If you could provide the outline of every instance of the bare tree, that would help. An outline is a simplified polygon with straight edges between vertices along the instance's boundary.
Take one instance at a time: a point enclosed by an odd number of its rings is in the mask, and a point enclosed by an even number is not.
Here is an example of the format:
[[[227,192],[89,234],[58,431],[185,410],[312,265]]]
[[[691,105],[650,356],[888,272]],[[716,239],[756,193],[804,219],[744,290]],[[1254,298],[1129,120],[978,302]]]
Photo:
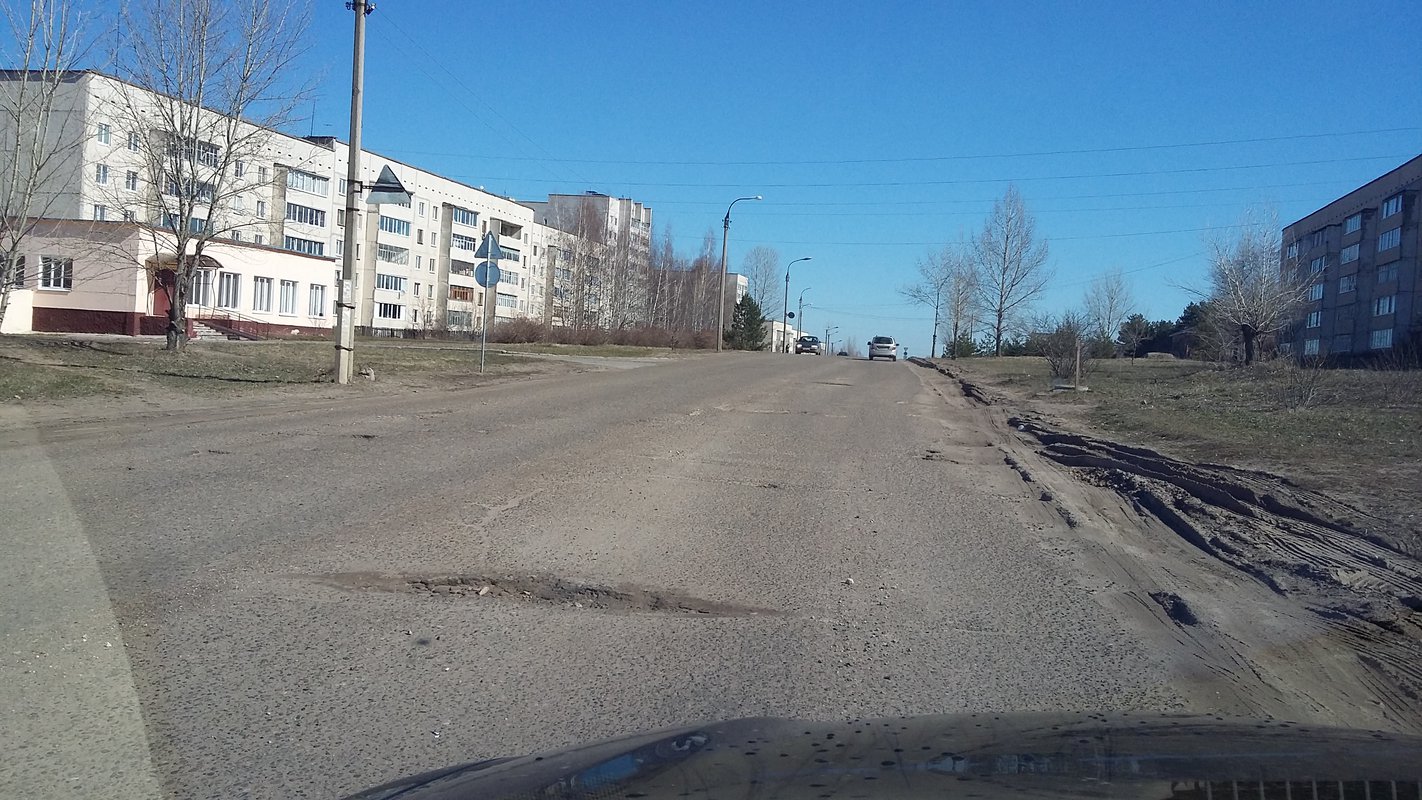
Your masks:
[[[12,289],[27,279],[20,249],[38,221],[51,216],[60,197],[63,174],[72,169],[70,155],[83,146],[82,116],[61,107],[62,87],[85,51],[82,20],[65,0],[29,0],[28,4],[0,0],[0,8],[11,32],[13,46],[0,51],[0,61],[15,67],[0,77],[0,171],[0,322],[4,321]]]
[[[204,265],[204,251],[212,241],[249,227],[265,228],[268,221],[252,213],[243,199],[279,177],[259,162],[266,158],[276,130],[290,122],[309,91],[292,83],[297,60],[305,51],[304,37],[310,9],[300,0],[137,0],[120,11],[122,36],[115,53],[115,70],[125,83],[112,100],[112,114],[128,132],[151,187],[152,218],[147,229],[153,252],[146,264],[153,284],[167,295],[167,349],[180,351],[186,344],[187,305],[194,277]]]
[[[783,294],[781,258],[777,250],[771,247],[760,245],[752,248],[746,253],[741,271],[749,280],[751,294],[761,308],[767,311],[781,307]]]
[[[980,305],[993,327],[994,355],[1001,356],[1004,335],[1021,316],[1033,299],[1042,292],[1051,276],[1047,265],[1048,249],[1046,243],[1036,239],[1035,223],[1017,189],[1010,186],[1002,198],[995,203],[993,211],[974,243],[974,256],[980,272],[979,293]]]
[[[1133,311],[1134,301],[1121,269],[1117,267],[1093,280],[1084,295],[1083,302],[1085,322],[1089,335],[1101,342],[1110,342],[1114,341],[1123,324]]]
[[[1210,273],[1208,290],[1194,293],[1209,300],[1210,314],[1222,331],[1237,335],[1244,351],[1244,362],[1247,366],[1256,360],[1257,342],[1260,336],[1274,336],[1287,329],[1305,303],[1310,281],[1296,263],[1282,263],[1279,228],[1272,213],[1253,210],[1247,213],[1234,236],[1220,234],[1209,241]]]

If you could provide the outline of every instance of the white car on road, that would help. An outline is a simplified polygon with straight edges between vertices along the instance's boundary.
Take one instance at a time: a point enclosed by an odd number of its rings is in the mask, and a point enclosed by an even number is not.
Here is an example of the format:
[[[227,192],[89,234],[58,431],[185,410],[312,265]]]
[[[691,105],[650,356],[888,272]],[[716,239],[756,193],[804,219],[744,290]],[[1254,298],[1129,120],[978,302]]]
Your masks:
[[[876,358],[882,357],[886,357],[897,362],[898,350],[898,343],[892,337],[882,336],[875,336],[868,344],[868,359],[872,361]]]

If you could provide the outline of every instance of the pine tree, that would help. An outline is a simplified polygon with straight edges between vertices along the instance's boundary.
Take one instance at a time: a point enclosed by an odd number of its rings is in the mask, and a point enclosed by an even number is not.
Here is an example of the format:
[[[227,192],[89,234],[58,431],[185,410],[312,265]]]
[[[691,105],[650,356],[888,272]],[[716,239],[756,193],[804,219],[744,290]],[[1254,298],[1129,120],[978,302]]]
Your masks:
[[[725,334],[726,345],[732,349],[747,350],[764,350],[768,344],[763,312],[760,306],[752,296],[747,293],[734,307],[731,325]]]

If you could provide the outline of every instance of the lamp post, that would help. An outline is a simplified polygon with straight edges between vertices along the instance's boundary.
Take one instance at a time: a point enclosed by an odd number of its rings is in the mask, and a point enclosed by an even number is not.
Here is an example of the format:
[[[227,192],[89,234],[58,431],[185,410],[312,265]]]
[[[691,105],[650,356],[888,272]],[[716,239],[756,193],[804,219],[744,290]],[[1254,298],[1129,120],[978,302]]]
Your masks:
[[[723,221],[723,244],[721,258],[721,266],[719,280],[716,344],[716,352],[720,353],[723,349],[725,302],[725,294],[727,271],[727,244],[729,227],[731,220],[731,211],[735,204],[744,200],[762,200],[761,195],[736,198],[729,206]]]
[[[782,337],[788,336],[788,294],[790,290],[790,268],[797,262],[812,260],[812,257],[802,257],[792,261],[786,266],[785,289],[783,300],[782,325]],[[787,354],[791,352],[791,345],[786,341],[784,350]]]
[[[365,0],[356,0],[347,3],[347,8],[355,12],[352,85],[347,173],[346,221],[340,283],[336,288],[335,352],[334,377],[337,384],[350,384],[353,371],[354,330],[356,305],[353,285],[355,272],[355,234],[361,228],[359,221],[360,174],[364,55],[366,16],[374,11],[374,4]]]
[[[802,333],[807,329],[804,326],[803,310],[805,306],[803,298],[804,293],[808,292],[813,287],[806,287],[801,293],[798,300],[797,325],[798,330]]]
[[[840,326],[827,326],[825,333],[824,345],[826,349],[826,354],[832,355],[832,335],[838,332]]]

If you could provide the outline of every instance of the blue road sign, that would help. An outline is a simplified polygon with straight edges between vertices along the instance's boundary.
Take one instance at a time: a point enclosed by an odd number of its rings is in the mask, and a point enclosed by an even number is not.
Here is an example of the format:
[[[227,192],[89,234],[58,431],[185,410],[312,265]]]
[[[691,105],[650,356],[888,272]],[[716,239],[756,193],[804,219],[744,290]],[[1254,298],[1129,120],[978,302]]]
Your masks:
[[[490,288],[495,286],[500,280],[500,271],[497,265],[491,261],[486,261],[479,264],[476,268],[474,276],[477,284],[484,288]]]

